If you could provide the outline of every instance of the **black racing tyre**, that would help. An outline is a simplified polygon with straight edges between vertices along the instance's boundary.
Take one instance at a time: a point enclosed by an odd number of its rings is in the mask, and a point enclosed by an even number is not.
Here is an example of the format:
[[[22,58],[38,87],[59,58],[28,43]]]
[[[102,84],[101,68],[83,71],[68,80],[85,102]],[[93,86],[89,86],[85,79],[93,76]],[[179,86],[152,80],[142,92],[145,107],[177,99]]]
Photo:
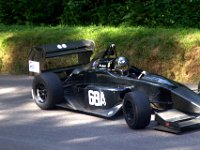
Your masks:
[[[42,73],[34,77],[32,84],[32,96],[36,104],[42,109],[46,110],[54,108],[56,104],[62,101],[64,96],[63,88],[62,83],[57,75],[53,73],[49,72],[50,73]]]
[[[150,103],[148,97],[145,93],[138,91],[134,91],[136,92],[130,92],[125,95],[123,103],[123,111],[126,122],[129,127],[133,129],[142,129],[149,125],[151,116],[151,110]]]

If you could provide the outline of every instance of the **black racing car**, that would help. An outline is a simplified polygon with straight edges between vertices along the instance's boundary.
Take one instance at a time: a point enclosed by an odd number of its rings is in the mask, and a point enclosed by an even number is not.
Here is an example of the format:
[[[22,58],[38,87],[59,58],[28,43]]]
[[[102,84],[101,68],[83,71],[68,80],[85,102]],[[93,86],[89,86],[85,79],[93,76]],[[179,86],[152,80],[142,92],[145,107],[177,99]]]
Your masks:
[[[135,129],[142,129],[149,125],[151,118],[151,114],[155,113],[155,120],[158,124],[155,129],[176,133],[178,133],[184,130],[199,127],[200,123],[200,95],[199,95],[185,86],[162,76],[150,73],[129,65],[128,59],[122,56],[118,56],[114,44],[111,44],[107,49],[90,60],[90,57],[93,53],[95,47],[93,41],[87,40],[78,41],[61,44],[53,44],[33,47],[29,56],[29,71],[31,75],[35,75],[32,84],[32,95],[35,102],[41,109],[51,109],[58,106],[73,110],[107,118],[110,118],[118,114],[119,110],[123,110],[124,117],[129,127]],[[66,67],[57,67],[54,65],[62,63],[64,59],[64,65],[71,64]],[[46,61],[53,58],[53,62]],[[67,57],[66,59],[65,56],[73,56],[73,58]]]

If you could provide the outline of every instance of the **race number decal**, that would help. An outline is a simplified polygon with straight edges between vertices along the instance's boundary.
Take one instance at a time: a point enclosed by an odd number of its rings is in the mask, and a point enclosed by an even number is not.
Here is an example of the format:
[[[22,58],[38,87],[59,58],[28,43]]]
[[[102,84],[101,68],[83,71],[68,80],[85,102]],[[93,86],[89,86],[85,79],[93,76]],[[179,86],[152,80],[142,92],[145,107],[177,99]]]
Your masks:
[[[106,104],[105,97],[103,92],[90,90],[88,92],[89,104],[95,106],[106,106]]]

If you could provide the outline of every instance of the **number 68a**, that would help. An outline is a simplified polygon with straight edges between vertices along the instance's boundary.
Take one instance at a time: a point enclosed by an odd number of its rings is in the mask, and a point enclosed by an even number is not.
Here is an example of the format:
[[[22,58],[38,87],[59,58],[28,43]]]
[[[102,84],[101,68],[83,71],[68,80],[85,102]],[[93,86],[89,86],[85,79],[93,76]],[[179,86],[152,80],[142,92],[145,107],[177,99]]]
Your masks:
[[[106,103],[104,93],[102,92],[90,90],[88,92],[89,104],[95,106],[104,106],[102,105],[106,106]]]

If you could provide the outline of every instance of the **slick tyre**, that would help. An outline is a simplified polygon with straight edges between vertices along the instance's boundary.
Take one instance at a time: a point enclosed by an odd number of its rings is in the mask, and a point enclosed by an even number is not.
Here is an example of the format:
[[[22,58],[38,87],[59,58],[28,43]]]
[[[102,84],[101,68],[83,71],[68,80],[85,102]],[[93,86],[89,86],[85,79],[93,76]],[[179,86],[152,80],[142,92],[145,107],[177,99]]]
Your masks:
[[[57,75],[53,73],[42,73],[38,75],[33,79],[32,86],[32,96],[36,104],[42,109],[46,110],[53,109],[57,103],[61,102],[63,100],[64,94],[63,90],[62,83]]]
[[[130,128],[135,129],[142,129],[149,125],[151,116],[151,112],[150,103],[147,96],[146,97],[145,93],[138,91],[134,91],[136,92],[131,92],[126,94],[124,98],[123,105],[123,113],[127,124]]]

